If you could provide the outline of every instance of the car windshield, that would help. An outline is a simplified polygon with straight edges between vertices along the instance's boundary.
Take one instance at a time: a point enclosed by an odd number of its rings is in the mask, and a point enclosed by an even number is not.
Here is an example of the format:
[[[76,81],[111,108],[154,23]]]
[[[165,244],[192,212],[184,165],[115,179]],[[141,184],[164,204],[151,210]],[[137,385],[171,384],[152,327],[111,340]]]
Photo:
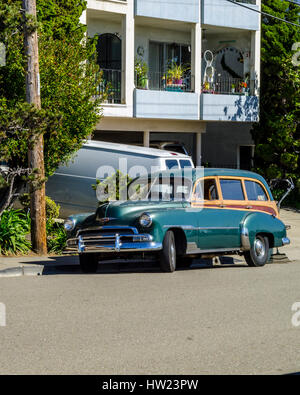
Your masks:
[[[159,176],[154,179],[139,179],[134,181],[130,184],[128,194],[129,200],[142,200],[165,201],[184,201],[189,200],[191,194],[192,186],[192,182],[188,178],[169,176],[171,177],[163,177]]]

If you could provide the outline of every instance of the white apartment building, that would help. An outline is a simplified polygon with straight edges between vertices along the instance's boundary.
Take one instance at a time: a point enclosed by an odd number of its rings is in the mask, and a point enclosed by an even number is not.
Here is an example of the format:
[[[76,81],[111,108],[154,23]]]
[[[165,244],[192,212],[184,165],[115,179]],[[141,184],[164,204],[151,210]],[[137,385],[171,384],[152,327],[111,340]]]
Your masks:
[[[258,121],[259,111],[261,17],[259,12],[262,0],[236,0],[237,5],[227,0],[88,0],[87,10],[82,16],[82,22],[87,25],[89,36],[98,36],[97,58],[103,73],[103,80],[98,92],[106,89],[109,94],[107,100],[103,105],[103,118],[96,127],[94,139],[116,142],[149,145],[151,141],[178,141],[184,143],[198,165],[208,162],[213,166],[247,167],[253,148],[250,132],[251,124]]]

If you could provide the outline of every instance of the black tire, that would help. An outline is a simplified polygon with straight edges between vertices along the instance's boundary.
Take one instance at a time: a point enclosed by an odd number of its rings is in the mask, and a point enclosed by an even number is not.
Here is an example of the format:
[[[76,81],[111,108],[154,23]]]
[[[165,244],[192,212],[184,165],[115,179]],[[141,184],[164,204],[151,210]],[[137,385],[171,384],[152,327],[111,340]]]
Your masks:
[[[245,252],[244,255],[246,261],[249,267],[261,267],[265,265],[268,261],[269,257],[269,239],[266,237],[261,235],[257,235],[252,246],[250,251]]]
[[[98,264],[98,255],[96,254],[80,254],[79,258],[80,262],[81,271],[84,273],[95,273],[97,272]]]
[[[173,232],[171,231],[167,231],[163,243],[163,248],[160,254],[160,262],[161,270],[164,272],[174,272],[176,269],[176,250],[175,237]]]
[[[179,256],[181,257],[177,257],[176,266],[178,268],[189,268],[192,264],[194,259],[187,256]]]

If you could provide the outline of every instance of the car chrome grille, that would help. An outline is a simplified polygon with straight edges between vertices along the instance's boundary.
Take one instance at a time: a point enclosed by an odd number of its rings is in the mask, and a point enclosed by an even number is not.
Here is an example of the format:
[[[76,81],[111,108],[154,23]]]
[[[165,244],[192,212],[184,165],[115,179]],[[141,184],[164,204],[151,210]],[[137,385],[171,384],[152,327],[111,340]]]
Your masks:
[[[101,227],[92,227],[79,230],[75,239],[69,239],[67,243],[67,251],[76,251],[80,253],[85,252],[112,251],[144,249],[160,249],[161,245],[153,243],[153,237],[149,234],[139,234],[137,229],[133,227],[123,226],[112,227],[108,226]]]
[[[133,228],[128,227],[120,228],[105,228],[100,227],[98,228],[85,229],[78,232],[78,236],[81,236],[83,239],[88,238],[93,238],[93,237],[101,239],[102,238],[107,238],[112,237],[110,238],[115,238],[116,234],[120,235],[132,235],[135,233],[133,229]]]

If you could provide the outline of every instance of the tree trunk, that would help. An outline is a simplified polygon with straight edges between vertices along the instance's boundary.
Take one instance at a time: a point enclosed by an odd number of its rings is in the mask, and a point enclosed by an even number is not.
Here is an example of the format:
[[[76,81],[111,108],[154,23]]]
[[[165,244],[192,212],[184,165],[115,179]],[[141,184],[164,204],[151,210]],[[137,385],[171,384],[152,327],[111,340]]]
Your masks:
[[[44,155],[44,144],[43,135],[33,135],[29,142],[28,158],[29,168],[35,170],[35,179],[30,186],[30,197],[31,203],[30,207],[31,217],[31,237],[33,250],[40,255],[47,255],[46,228],[45,188]],[[38,40],[37,29],[33,31],[27,28],[26,22],[25,27],[25,50],[27,58],[26,93],[27,102],[32,104],[38,108],[41,109],[40,86],[39,63]],[[23,0],[23,8],[26,13],[25,17],[27,23],[27,15],[31,16],[31,23],[36,21],[36,0]]]

